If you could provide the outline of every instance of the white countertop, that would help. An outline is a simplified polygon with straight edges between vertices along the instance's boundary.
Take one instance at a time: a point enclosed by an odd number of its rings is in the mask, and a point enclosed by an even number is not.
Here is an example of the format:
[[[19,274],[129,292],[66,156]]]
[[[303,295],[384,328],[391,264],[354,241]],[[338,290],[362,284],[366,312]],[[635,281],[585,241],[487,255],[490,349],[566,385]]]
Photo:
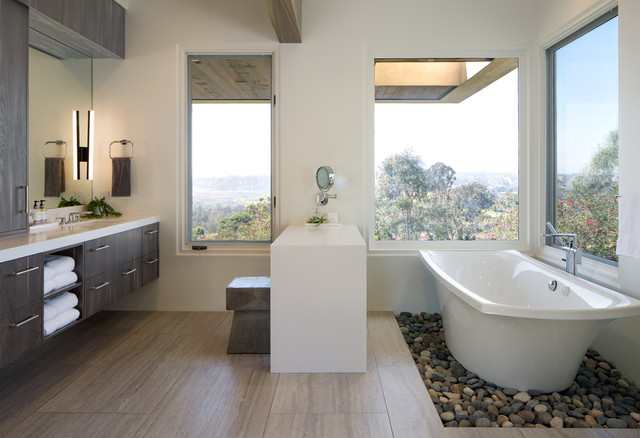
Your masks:
[[[272,247],[277,246],[362,246],[366,244],[355,225],[336,225],[328,224],[318,226],[292,225],[288,226],[282,234],[273,242]]]
[[[151,224],[159,221],[159,217],[155,216],[144,217],[123,215],[117,218],[108,218],[82,221],[74,224],[60,225],[36,231],[27,232],[0,237],[0,263],[31,255],[54,250],[81,243],[90,240]]]

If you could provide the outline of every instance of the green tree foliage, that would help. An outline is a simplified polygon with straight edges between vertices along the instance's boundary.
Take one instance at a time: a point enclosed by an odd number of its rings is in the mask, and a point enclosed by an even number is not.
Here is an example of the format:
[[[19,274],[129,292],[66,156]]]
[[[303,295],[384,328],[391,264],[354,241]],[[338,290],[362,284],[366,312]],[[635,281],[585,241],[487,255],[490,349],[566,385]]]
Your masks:
[[[618,131],[612,131],[608,136],[605,143],[594,155],[583,171],[571,178],[564,187],[560,187],[556,213],[556,227],[559,232],[578,234],[578,244],[584,252],[613,261],[617,260],[615,253],[618,231],[618,205],[616,199],[618,192]]]
[[[377,240],[466,240],[503,238],[508,239],[517,238],[517,202],[515,195],[510,198],[510,202],[503,201],[485,185],[475,182],[454,186],[456,180],[455,171],[444,163],[438,162],[425,169],[421,159],[410,150],[406,150],[402,153],[388,157],[381,165],[377,176],[376,195],[376,221],[375,232]],[[510,232],[490,233],[495,227],[495,220],[498,216],[502,220],[512,220],[504,229]]]
[[[197,240],[216,241],[214,240],[271,241],[271,205],[266,199],[262,198],[257,202],[248,204],[240,211],[235,211],[229,207],[217,204],[215,208],[207,208],[200,205],[194,207],[193,216],[193,224],[192,239]]]
[[[380,234],[385,239],[419,240],[420,234],[424,228],[423,219],[421,215],[422,199],[428,194],[428,176],[420,157],[407,150],[402,153],[387,158],[381,165],[380,173],[378,177],[376,207],[379,220],[385,224],[379,230]]]

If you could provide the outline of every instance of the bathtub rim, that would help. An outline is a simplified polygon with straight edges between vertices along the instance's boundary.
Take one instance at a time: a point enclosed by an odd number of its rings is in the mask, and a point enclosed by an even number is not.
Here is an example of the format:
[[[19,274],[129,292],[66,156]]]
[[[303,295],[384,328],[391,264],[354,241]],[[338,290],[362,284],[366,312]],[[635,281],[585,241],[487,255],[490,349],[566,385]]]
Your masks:
[[[503,316],[545,320],[580,320],[584,319],[611,320],[628,317],[640,316],[640,300],[628,296],[580,278],[568,274],[551,265],[546,264],[516,250],[421,250],[419,254],[422,262],[441,285],[463,301],[483,314],[499,315]],[[603,293],[611,295],[624,304],[613,307],[597,308],[558,309],[538,308],[502,304],[491,301],[471,291],[457,282],[435,263],[431,255],[440,253],[506,253],[529,262],[549,272],[552,276],[563,280],[568,283],[575,283],[581,286],[598,290]]]

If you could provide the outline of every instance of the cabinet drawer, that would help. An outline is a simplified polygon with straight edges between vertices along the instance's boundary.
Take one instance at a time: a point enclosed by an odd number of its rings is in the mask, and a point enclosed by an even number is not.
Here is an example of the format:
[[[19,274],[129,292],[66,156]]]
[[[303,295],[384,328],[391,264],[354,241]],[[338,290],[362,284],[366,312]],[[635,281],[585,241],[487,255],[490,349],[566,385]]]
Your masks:
[[[42,343],[42,300],[5,315],[0,318],[0,366],[3,366],[15,360],[31,351]]]
[[[142,256],[158,250],[159,227],[159,223],[155,223],[142,227]]]
[[[128,295],[141,286],[141,259],[136,259],[136,260],[122,265],[111,270],[111,280],[113,287],[113,291],[116,301]]]
[[[115,302],[115,297],[113,283],[109,272],[106,272],[90,279],[85,282],[84,303],[84,318],[88,317],[104,309],[110,304]]]
[[[142,259],[142,268],[141,285],[144,285],[153,280],[159,277],[159,264],[158,251],[156,251],[145,255]]]
[[[42,255],[36,255],[5,262],[0,264],[0,315],[8,313],[37,301],[41,301],[43,292],[42,285]]]
[[[85,278],[90,278],[102,273],[107,272],[109,268],[109,264],[111,249],[110,236],[104,237],[85,242],[84,246],[85,262],[84,270]]]
[[[113,268],[121,266],[122,264],[131,262],[140,256],[141,246],[141,242],[140,238],[141,234],[141,228],[130,230],[118,233],[110,236],[111,245],[110,262],[110,267]]]

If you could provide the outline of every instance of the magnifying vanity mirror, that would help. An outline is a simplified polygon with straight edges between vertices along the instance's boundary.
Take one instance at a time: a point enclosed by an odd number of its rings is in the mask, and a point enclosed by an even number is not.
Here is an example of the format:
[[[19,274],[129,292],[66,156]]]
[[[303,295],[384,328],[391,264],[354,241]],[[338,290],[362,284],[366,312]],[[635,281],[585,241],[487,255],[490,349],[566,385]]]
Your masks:
[[[46,208],[57,208],[62,197],[69,201],[72,196],[83,205],[92,200],[92,180],[73,180],[73,156],[71,149],[73,131],[72,124],[72,110],[79,110],[85,116],[92,103],[91,58],[60,60],[30,47],[29,52],[29,190],[31,206],[34,200],[45,200]],[[50,177],[52,173],[44,168],[52,164],[52,160],[60,159],[64,177],[57,186],[58,190],[51,190],[51,181],[45,182],[45,173]],[[67,154],[63,143],[58,143],[58,139],[68,144]],[[82,126],[86,126],[86,121],[81,120]]]
[[[336,199],[338,195],[334,194],[332,195],[326,194],[335,183],[335,175],[332,168],[328,166],[320,166],[316,172],[316,182],[318,187],[320,191],[316,196],[316,200],[318,205],[325,205],[328,203],[328,199]]]

